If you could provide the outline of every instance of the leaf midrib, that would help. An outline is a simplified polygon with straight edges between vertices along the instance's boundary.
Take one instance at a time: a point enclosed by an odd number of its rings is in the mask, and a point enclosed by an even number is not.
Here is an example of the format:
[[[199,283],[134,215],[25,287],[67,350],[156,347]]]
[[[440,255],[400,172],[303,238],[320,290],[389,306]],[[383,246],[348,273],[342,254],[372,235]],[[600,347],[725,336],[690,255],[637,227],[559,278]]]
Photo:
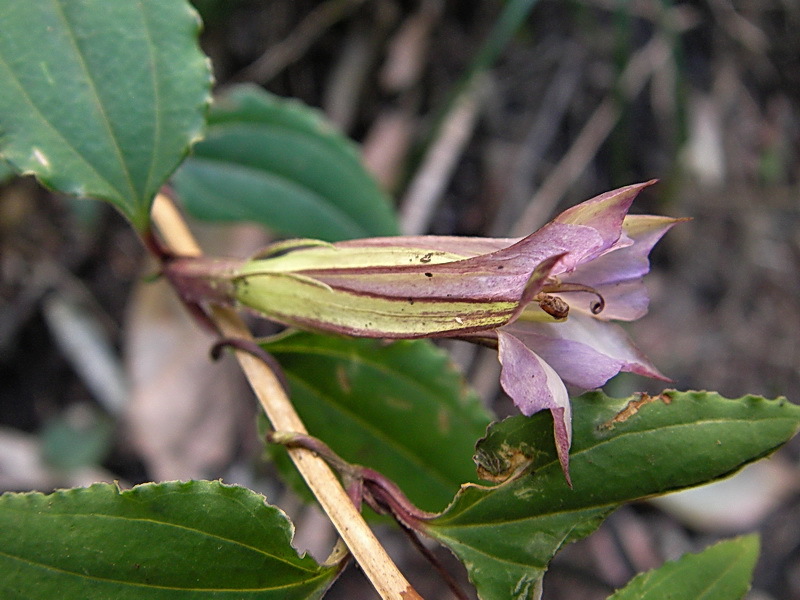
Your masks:
[[[243,548],[260,555],[271,558],[277,562],[286,564],[302,571],[311,573],[316,570],[292,562],[289,558],[279,556],[241,541],[196,528],[181,524],[141,517],[133,517],[121,515],[93,514],[86,514],[62,512],[46,515],[52,519],[65,518],[73,519],[108,520],[115,520],[142,523],[147,523],[168,528],[172,528],[198,534],[207,538]],[[3,506],[1,510],[14,511],[14,507]],[[12,557],[14,556],[0,551],[0,554]],[[288,541],[287,545],[291,547]]]
[[[129,166],[125,160],[118,140],[115,135],[109,118],[104,106],[100,100],[95,81],[78,44],[74,29],[67,17],[62,4],[59,0],[53,0],[53,4],[57,6],[61,18],[65,25],[67,36],[73,47],[77,59],[84,72],[87,83],[92,93],[92,98],[102,118],[103,125],[106,130],[110,144],[114,151],[119,164],[122,168],[130,193],[130,199],[138,205],[138,196]],[[86,164],[90,164],[83,156],[79,154]],[[142,8],[141,2],[136,2],[140,9]]]
[[[195,588],[150,584],[148,583],[94,576],[67,570],[59,567],[29,560],[0,551],[0,556],[5,557],[10,560],[26,563],[34,567],[83,579],[93,580],[98,582],[109,583],[138,588],[157,589],[181,591],[212,592],[260,592],[293,588],[307,585],[317,579],[325,579],[329,574],[323,571],[306,580],[296,584],[286,584],[279,586],[251,588]]]
[[[606,444],[611,443],[632,435],[647,434],[656,431],[665,431],[687,427],[695,427],[701,424],[711,424],[752,423],[752,420],[742,418],[738,419],[711,419],[665,426],[655,426],[649,429],[627,432],[602,441],[590,447],[581,450],[571,455],[573,457],[589,452]],[[635,500],[641,496],[630,498],[624,498],[601,504],[540,513],[532,516],[500,521],[492,521],[491,524],[520,522],[539,518],[550,517],[589,510],[608,508]],[[460,518],[467,514],[491,496],[491,491],[476,500],[455,515]],[[444,529],[449,527],[458,528],[484,527],[490,525],[489,523],[465,523],[451,526],[445,525],[440,526]],[[548,463],[541,465],[539,470],[549,467],[553,467],[558,464],[555,459]],[[780,419],[766,417],[759,420],[766,420],[773,422],[779,420],[796,421],[790,418]],[[440,516],[448,517],[447,511]],[[663,491],[650,493],[663,493]]]

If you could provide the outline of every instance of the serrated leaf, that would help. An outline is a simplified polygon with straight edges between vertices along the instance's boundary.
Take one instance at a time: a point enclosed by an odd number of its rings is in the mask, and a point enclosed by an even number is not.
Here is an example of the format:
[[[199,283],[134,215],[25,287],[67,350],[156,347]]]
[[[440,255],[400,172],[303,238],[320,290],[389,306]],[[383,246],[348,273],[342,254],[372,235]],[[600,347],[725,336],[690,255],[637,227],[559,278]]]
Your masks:
[[[265,503],[263,497],[247,489],[215,482],[196,481],[139,485],[122,493],[115,485],[101,484],[44,495],[39,493],[5,494],[0,497],[0,585],[2,597],[84,599],[96,598],[135,599],[200,599],[229,597],[255,599],[300,599],[319,598],[334,577],[334,569],[321,567],[309,557],[300,557],[290,545],[293,527],[280,510]]]
[[[363,166],[355,145],[329,125],[319,112],[293,100],[285,100],[254,87],[240,85],[211,108],[207,138],[195,147],[192,155],[174,175],[174,184],[188,211],[198,218],[219,221],[254,221],[289,236],[317,238],[332,241],[352,238],[396,234],[398,230],[394,213],[386,196]]]
[[[430,523],[428,534],[450,547],[465,564],[482,600],[527,597],[545,571],[550,560],[563,545],[590,534],[615,507],[624,502],[692,486],[729,475],[747,463],[766,455],[790,439],[800,427],[800,409],[783,398],[772,401],[751,395],[732,401],[714,393],[670,391],[655,397],[645,396],[611,400],[598,391],[573,400],[574,445],[571,454],[572,491],[566,485],[555,454],[551,422],[545,414],[530,418],[513,417],[491,427],[487,438],[479,443],[476,459],[485,472],[502,479],[527,466],[525,473],[493,488],[465,486],[445,513]]]
[[[264,345],[279,361],[291,385],[292,400],[311,434],[320,438],[346,460],[376,469],[396,482],[416,505],[426,510],[442,510],[450,501],[462,482],[476,480],[472,457],[475,441],[484,434],[490,419],[474,392],[470,390],[444,353],[427,341],[400,341],[389,344],[376,340],[326,336],[297,332]]]
[[[697,554],[688,554],[675,561],[667,563],[661,567],[638,575],[623,588],[611,596],[608,600],[661,600],[665,598],[683,598],[695,600],[736,600],[744,597],[749,588],[752,575],[759,554],[759,541],[757,535],[750,535],[718,543]]]
[[[0,1],[0,20],[3,24],[0,48],[0,154],[20,171],[36,175],[45,185],[69,194],[99,198],[115,204],[140,231],[147,226],[152,198],[201,133],[210,85],[210,66],[197,45],[199,18],[185,0],[106,1],[102,0],[56,0],[48,2]]]

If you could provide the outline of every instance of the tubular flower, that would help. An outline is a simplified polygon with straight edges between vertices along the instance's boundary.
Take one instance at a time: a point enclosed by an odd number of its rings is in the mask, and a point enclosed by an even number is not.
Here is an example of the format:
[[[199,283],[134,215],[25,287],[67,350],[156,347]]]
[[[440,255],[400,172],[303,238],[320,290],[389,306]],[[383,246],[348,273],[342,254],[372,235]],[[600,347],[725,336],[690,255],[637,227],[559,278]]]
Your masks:
[[[188,302],[232,301],[250,308],[271,320],[310,331],[379,338],[455,337],[498,347],[502,386],[524,415],[547,409],[553,414],[556,447],[563,470],[568,479],[568,454],[571,441],[571,413],[566,383],[577,390],[599,387],[620,370],[664,378],[611,320],[633,321],[647,312],[648,297],[641,278],[649,271],[648,252],[677,219],[653,216],[626,215],[631,202],[649,182],[610,191],[569,209],[531,235],[521,239],[466,238],[430,236],[376,238],[329,243],[312,240],[296,240],[275,244],[248,261],[204,261],[200,259],[174,259],[164,270]]]

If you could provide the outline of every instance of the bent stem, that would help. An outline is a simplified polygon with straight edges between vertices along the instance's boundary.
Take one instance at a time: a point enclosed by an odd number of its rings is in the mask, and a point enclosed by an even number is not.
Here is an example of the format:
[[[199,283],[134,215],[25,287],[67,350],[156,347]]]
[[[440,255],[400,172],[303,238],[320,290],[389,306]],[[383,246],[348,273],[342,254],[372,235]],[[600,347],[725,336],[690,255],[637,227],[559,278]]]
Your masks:
[[[306,448],[290,448],[289,453],[293,462],[377,592],[385,600],[423,600],[395,565],[353,504],[334,473],[322,458]],[[235,350],[236,357],[259,401],[274,429],[302,433],[307,431],[286,394],[280,381],[266,363],[242,350]],[[152,217],[168,249],[179,256],[200,256],[202,252],[179,212],[167,196],[159,194],[154,203]],[[252,334],[235,311],[224,307],[211,307],[210,316],[223,337],[253,340]]]
[[[423,530],[421,523],[437,517],[438,513],[430,513],[417,508],[394,482],[375,470],[359,465],[346,462],[322,441],[309,435],[294,432],[272,431],[267,434],[267,442],[280,444],[287,448],[298,447],[308,448],[327,461],[342,477],[348,484],[351,498],[358,507],[363,499],[377,514],[390,514],[413,545],[436,570],[458,600],[469,600],[463,591],[453,576],[447,571],[434,554],[420,540],[417,533]]]

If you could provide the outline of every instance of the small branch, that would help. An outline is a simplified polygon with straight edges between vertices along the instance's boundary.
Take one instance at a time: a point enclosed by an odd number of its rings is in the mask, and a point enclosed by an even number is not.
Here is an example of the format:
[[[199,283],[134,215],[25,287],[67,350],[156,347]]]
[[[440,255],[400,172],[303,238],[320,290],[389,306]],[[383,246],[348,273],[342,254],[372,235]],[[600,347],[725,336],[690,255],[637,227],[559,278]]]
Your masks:
[[[373,586],[384,600],[421,600],[421,597],[407,581],[369,528],[328,465],[311,451],[303,448],[289,449],[292,460]],[[278,430],[302,432],[306,430],[277,377],[266,363],[245,351],[236,350],[235,354],[240,365],[273,427]],[[154,204],[152,216],[168,249],[180,256],[199,256],[202,252],[179,212],[166,196],[159,195]],[[234,311],[223,307],[213,307],[210,316],[224,337],[251,340],[253,335]]]
[[[264,85],[281,72],[286,67],[299,59],[318,38],[333,25],[344,18],[362,4],[365,0],[330,0],[319,6],[305,17],[285,39],[271,46],[254,62],[232,77],[231,81],[254,81]]]
[[[481,74],[475,76],[457,98],[451,110],[442,124],[437,137],[428,150],[401,203],[400,213],[401,229],[405,235],[417,235],[425,232],[428,228],[436,208],[456,168],[458,159],[463,153],[473,133],[478,120],[478,115],[486,96],[487,86],[487,75]]]
[[[622,109],[616,97],[617,92],[611,91],[594,111],[566,154],[543,182],[529,202],[528,207],[512,229],[512,236],[527,235],[542,225],[572,185],[577,181],[612,131],[621,116]],[[656,34],[646,45],[631,57],[619,79],[619,89],[625,98],[633,99],[642,91],[651,77],[670,60],[670,46],[663,34]]]
[[[361,497],[356,499],[356,504],[360,504],[362,498],[379,514],[392,514],[397,521],[414,530],[421,530],[420,523],[437,517],[439,513],[432,513],[419,509],[407,498],[398,485],[378,471],[359,465],[349,463],[337,455],[334,451],[318,438],[302,433],[294,432],[274,431],[267,434],[267,441],[291,448],[301,447],[312,451],[323,459],[347,481],[361,482],[358,488],[361,492]]]
[[[346,482],[350,482],[350,495],[356,505],[361,505],[362,498],[377,514],[388,514],[392,516],[417,550],[430,562],[458,600],[469,600],[455,579],[444,567],[434,554],[419,539],[417,532],[423,530],[422,523],[438,516],[436,513],[430,513],[417,508],[394,482],[375,470],[359,465],[346,462],[322,441],[309,435],[292,432],[273,431],[267,434],[267,441],[283,445],[288,448],[301,447],[311,450],[324,459],[338,472]]]

